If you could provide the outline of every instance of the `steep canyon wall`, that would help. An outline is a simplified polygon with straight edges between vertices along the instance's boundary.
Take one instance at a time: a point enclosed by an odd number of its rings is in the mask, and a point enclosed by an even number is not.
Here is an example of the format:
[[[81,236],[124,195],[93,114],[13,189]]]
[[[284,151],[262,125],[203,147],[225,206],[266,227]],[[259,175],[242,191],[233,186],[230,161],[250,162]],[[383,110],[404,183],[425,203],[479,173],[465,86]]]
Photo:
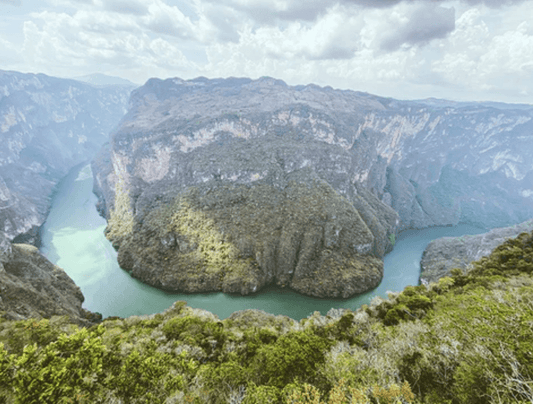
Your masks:
[[[399,101],[351,91],[335,90],[312,85],[292,87],[268,77],[257,80],[243,79],[151,80],[131,94],[130,109],[109,143],[94,160],[95,190],[100,197],[99,210],[109,219],[108,236],[119,251],[119,264],[139,278],[163,289],[193,291],[223,290],[227,292],[250,293],[271,282],[288,286],[303,293],[318,296],[348,296],[376,286],[383,275],[381,257],[391,249],[398,230],[436,225],[453,225],[460,222],[495,227],[523,221],[533,216],[533,109],[505,105],[424,101]]]
[[[108,139],[109,134],[126,112],[127,104],[132,87],[122,86],[97,87],[76,81],[51,77],[41,74],[27,74],[5,71],[0,71],[0,164],[0,228],[10,240],[38,244],[38,229],[45,220],[50,204],[50,198],[55,185],[74,166],[90,159]]]

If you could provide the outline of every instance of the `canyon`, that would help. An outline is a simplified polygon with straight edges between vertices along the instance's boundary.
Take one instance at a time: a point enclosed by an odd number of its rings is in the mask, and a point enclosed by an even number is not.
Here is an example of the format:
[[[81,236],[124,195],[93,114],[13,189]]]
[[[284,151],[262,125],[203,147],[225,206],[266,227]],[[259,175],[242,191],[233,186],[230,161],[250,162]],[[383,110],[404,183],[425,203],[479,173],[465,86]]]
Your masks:
[[[463,223],[488,228],[511,225],[533,217],[533,110],[530,106],[487,103],[458,103],[438,100],[400,101],[357,92],[312,85],[291,87],[279,80],[265,77],[255,80],[240,78],[216,79],[152,79],[132,93],[129,111],[93,163],[100,212],[108,219],[107,235],[118,251],[119,265],[144,282],[166,290],[194,292],[219,290],[243,294],[252,293],[269,284],[285,285],[303,294],[320,297],[347,297],[375,287],[383,277],[382,257],[393,248],[394,239],[400,230]]]
[[[0,230],[11,240],[39,245],[39,229],[46,218],[52,193],[59,180],[65,176],[72,167],[84,161],[90,160],[107,140],[110,132],[126,112],[129,95],[133,87],[124,85],[94,86],[75,80],[62,79],[39,74],[27,74],[0,70],[0,135],[2,139],[0,146]]]
[[[98,315],[81,309],[83,294],[65,273],[23,242],[39,245],[39,229],[46,218],[55,185],[71,168],[97,154],[92,164],[99,211],[108,220],[107,235],[117,250],[120,265],[141,280],[164,290],[189,292],[222,291],[248,295],[272,283],[316,297],[348,297],[373,288],[382,280],[384,255],[392,250],[399,231],[435,226],[465,224],[487,228],[518,223],[532,217],[532,110],[529,106],[492,103],[459,103],[439,100],[399,101],[367,94],[308,85],[292,87],[277,79],[152,79],[129,96],[134,86],[120,85],[99,86],[41,75],[2,72],[1,122],[6,141],[0,145],[2,268],[2,311],[12,319],[68,314],[80,324],[98,320]],[[527,222],[511,231],[504,229],[488,236],[461,237],[470,241],[467,255],[456,241],[437,240],[424,253],[422,280],[438,280],[461,260],[461,267],[487,253],[505,238],[527,230]],[[450,256],[443,269],[435,267],[443,264],[444,251]],[[51,299],[57,303],[31,305],[29,301],[46,302]]]

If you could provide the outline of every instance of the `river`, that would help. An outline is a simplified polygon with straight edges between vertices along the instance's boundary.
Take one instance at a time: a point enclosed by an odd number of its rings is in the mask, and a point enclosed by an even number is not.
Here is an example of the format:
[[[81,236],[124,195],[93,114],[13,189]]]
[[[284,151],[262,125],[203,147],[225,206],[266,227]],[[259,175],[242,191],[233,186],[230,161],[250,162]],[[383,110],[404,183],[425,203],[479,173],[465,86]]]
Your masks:
[[[373,290],[349,299],[321,299],[304,296],[290,290],[272,287],[250,296],[231,295],[222,293],[188,294],[165,292],[144,284],[132,277],[118,266],[116,259],[117,254],[103,234],[106,224],[95,208],[97,198],[92,192],[92,175],[90,164],[75,167],[59,184],[53,197],[50,213],[41,230],[42,244],[41,251],[50,261],[64,269],[81,289],[85,299],[83,307],[91,311],[101,313],[104,317],[113,316],[123,317],[161,312],[177,300],[186,300],[189,306],[208,310],[225,319],[235,311],[252,308],[275,314],[283,314],[298,320],[318,311],[324,314],[331,308],[344,308],[355,309],[369,302],[376,295],[387,297],[387,291],[401,291],[406,285],[418,285],[421,256],[426,246],[431,240],[446,236],[460,236],[466,234],[478,234],[488,230],[466,225],[451,227],[435,227],[422,230],[410,230],[400,233],[396,240],[395,249],[384,258],[384,278],[380,285]]]

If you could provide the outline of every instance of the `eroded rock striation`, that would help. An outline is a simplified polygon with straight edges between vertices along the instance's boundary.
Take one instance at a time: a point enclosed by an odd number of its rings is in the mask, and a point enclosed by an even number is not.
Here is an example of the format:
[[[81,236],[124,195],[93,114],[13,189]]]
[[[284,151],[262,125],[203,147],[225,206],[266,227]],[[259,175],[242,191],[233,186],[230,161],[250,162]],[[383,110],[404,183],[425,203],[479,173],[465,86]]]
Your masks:
[[[443,277],[450,276],[452,268],[461,268],[464,272],[468,270],[472,262],[489,255],[498,246],[502,244],[508,239],[515,238],[520,234],[525,232],[529,233],[533,231],[533,219],[510,227],[492,229],[486,233],[478,235],[469,235],[458,237],[446,237],[435,240],[428,244],[423,254],[421,262],[421,280],[429,282],[434,282]]]
[[[250,293],[272,282],[315,296],[348,296],[377,286],[382,276],[381,256],[392,248],[393,235],[401,229],[467,223],[494,226],[519,222],[533,216],[533,146],[531,141],[533,109],[483,104],[440,103],[433,100],[403,102],[351,91],[333,90],[312,85],[291,87],[279,80],[266,77],[259,79],[152,79],[131,94],[130,110],[108,144],[94,161],[95,189],[100,198],[99,209],[109,222],[107,234],[119,251],[119,263],[136,277],[163,289],[191,291],[223,290],[227,292]]]
[[[67,315],[71,321],[87,327],[101,320],[101,315],[90,312],[82,308],[84,298],[80,289],[64,271],[47,260],[34,246],[25,244],[12,244],[2,232],[0,232],[0,315],[9,320],[18,320],[32,318],[50,318],[55,315]]]
[[[41,74],[25,74],[0,70],[0,135],[2,139],[0,146],[0,229],[11,240],[39,245],[38,230],[46,218],[54,186],[74,166],[91,159],[107,140],[109,132],[114,128],[126,111],[129,94],[133,87],[121,86],[96,87],[77,81],[51,77]]]

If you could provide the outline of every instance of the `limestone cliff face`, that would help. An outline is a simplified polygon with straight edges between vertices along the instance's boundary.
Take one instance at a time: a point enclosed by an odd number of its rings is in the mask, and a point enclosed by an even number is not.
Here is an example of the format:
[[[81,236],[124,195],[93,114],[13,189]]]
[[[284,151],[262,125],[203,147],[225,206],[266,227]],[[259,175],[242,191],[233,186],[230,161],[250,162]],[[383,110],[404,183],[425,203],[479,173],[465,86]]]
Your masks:
[[[527,220],[532,217],[533,201],[533,109],[499,109],[481,104],[451,104],[438,108],[430,106],[406,103],[397,111],[390,111],[387,118],[376,124],[376,118],[370,119],[369,124],[385,135],[382,142],[378,147],[379,154],[388,161],[386,172],[387,182],[383,191],[391,195],[391,203],[402,219],[402,228],[417,228],[435,225],[454,225],[460,222],[487,227],[505,226]]]
[[[470,263],[490,254],[496,247],[500,245],[508,239],[515,238],[520,234],[525,232],[530,233],[533,229],[533,219],[510,227],[492,229],[487,233],[478,235],[455,237],[446,237],[432,241],[424,251],[421,262],[421,273],[420,278],[425,281],[434,282],[443,277],[450,275],[452,269],[457,268],[467,271],[469,267]]]
[[[54,265],[38,252],[36,247],[25,244],[11,244],[4,234],[0,231],[0,315],[11,320],[16,320],[32,318],[49,318],[54,315],[66,315],[74,322],[87,326],[91,325],[101,319],[100,315],[87,311],[81,307],[84,298],[80,290],[69,276],[60,268]]]
[[[388,235],[395,233],[399,222],[397,214],[354,178],[361,176],[374,156],[354,147],[353,126],[359,122],[361,111],[384,108],[375,98],[349,92],[339,99],[337,93],[315,87],[292,88],[269,78],[256,81],[244,79],[183,81],[179,80],[152,80],[132,95],[131,108],[118,131],[113,135],[109,146],[95,161],[95,189],[103,197],[101,207],[109,219],[108,235],[119,249],[119,264],[139,278],[153,285],[171,290],[199,291],[220,290],[247,294],[267,284],[274,282],[314,296],[349,296],[376,286],[382,277],[381,255],[392,248]],[[316,98],[325,92],[325,100]]]
[[[400,229],[462,222],[492,226],[522,221],[533,216],[533,126],[531,109],[498,109],[488,104],[459,104],[430,101],[402,102],[351,91],[343,91],[311,85],[292,87],[272,78],[211,80],[200,78],[186,81],[179,79],[151,80],[131,94],[131,108],[108,145],[94,161],[95,190],[100,197],[100,210],[109,220],[108,236],[119,250],[120,264],[144,281],[170,290],[220,290],[249,293],[272,281],[315,296],[347,296],[375,286],[381,277],[381,257],[392,247],[389,238]],[[211,256],[209,251],[226,251],[222,258]]]
[[[92,158],[108,138],[109,132],[114,128],[125,113],[131,87],[115,86],[97,88],[81,82],[39,75],[0,71],[0,175],[0,228],[10,240],[38,244],[38,229],[44,221],[49,207],[50,196],[56,183],[75,165]]]

